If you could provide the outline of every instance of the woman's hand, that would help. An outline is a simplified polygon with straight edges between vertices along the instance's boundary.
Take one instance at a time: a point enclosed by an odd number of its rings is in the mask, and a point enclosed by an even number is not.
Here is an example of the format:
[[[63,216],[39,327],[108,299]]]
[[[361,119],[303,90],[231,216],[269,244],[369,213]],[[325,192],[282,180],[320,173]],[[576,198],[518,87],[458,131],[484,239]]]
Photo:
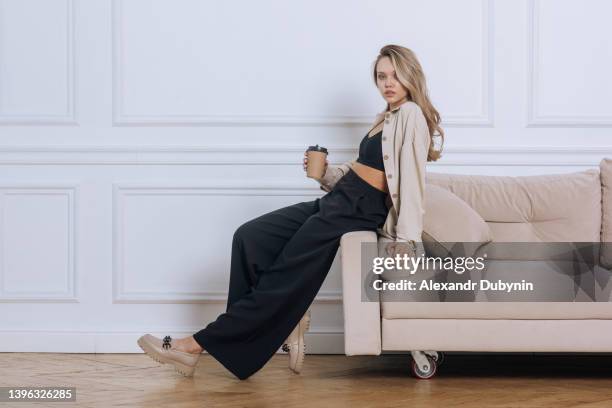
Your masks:
[[[307,155],[307,151],[304,152],[303,167],[303,169],[306,173],[307,169],[308,161]],[[324,175],[327,170],[328,164],[327,158],[326,158],[325,162],[324,173],[323,173]]]
[[[389,256],[393,256],[400,255],[401,258],[405,253],[408,257],[412,257],[416,256],[416,246],[411,242],[399,242],[395,241],[387,244],[385,250]]]

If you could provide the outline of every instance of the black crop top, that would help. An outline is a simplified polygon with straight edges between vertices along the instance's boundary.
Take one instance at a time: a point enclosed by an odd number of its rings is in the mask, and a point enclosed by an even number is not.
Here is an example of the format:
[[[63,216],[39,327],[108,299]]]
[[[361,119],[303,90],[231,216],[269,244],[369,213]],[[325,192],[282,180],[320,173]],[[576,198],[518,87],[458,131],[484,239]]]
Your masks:
[[[382,153],[382,141],[381,143],[382,130],[373,136],[366,135],[362,140],[359,147],[359,155],[356,162],[384,171],[384,167]]]

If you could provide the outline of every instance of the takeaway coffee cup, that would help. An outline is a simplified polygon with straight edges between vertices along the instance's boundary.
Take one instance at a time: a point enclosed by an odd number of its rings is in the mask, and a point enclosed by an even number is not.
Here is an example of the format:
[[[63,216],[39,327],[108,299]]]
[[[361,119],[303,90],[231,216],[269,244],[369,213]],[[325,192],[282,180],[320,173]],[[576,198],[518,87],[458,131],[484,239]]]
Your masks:
[[[318,145],[314,146],[309,146],[307,150],[307,177],[317,179],[323,177],[325,171],[325,167],[326,159],[328,152],[326,148]]]

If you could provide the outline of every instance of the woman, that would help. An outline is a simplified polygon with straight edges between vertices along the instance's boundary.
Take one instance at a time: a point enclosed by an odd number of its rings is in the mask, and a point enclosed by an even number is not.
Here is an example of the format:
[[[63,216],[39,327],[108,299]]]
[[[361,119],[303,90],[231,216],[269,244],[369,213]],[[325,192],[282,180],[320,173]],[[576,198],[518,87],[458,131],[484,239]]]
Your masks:
[[[389,255],[404,254],[414,255],[421,237],[424,208],[425,162],[439,159],[443,143],[438,151],[431,149],[434,130],[438,130],[443,141],[443,130],[439,127],[440,117],[429,100],[424,74],[414,53],[406,47],[388,45],[382,48],[373,66],[374,83],[387,103],[387,109],[378,115],[373,126],[361,141],[358,158],[336,166],[325,165],[325,172],[319,183],[327,194],[312,201],[302,202],[273,211],[246,222],[235,231],[232,244],[230,284],[226,312],[194,335],[173,341],[170,336],[159,339],[149,334],[142,336],[137,342],[149,356],[162,363],[170,363],[184,375],[192,375],[201,352],[206,350],[239,379],[246,379],[260,369],[281,346],[290,353],[290,367],[299,374],[304,356],[304,335],[310,320],[309,307],[323,283],[337,252],[342,234],[352,231],[370,230],[393,239],[386,249]],[[307,169],[306,151],[302,168]]]

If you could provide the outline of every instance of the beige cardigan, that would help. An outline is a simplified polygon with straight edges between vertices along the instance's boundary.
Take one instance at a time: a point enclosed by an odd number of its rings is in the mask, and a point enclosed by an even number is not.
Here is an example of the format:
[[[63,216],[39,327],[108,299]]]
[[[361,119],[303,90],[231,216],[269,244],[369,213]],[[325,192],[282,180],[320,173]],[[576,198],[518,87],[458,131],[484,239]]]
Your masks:
[[[393,240],[405,242],[409,241],[420,242],[423,227],[425,180],[426,163],[431,139],[426,120],[420,107],[412,101],[408,101],[391,111],[380,112],[376,117],[376,124],[385,116],[385,120],[383,125],[382,144],[383,161],[389,189],[387,204],[389,212],[383,227],[378,229],[379,234]],[[318,180],[323,190],[328,192],[332,190],[337,181],[352,168],[357,158],[338,165],[329,164],[323,177]]]

